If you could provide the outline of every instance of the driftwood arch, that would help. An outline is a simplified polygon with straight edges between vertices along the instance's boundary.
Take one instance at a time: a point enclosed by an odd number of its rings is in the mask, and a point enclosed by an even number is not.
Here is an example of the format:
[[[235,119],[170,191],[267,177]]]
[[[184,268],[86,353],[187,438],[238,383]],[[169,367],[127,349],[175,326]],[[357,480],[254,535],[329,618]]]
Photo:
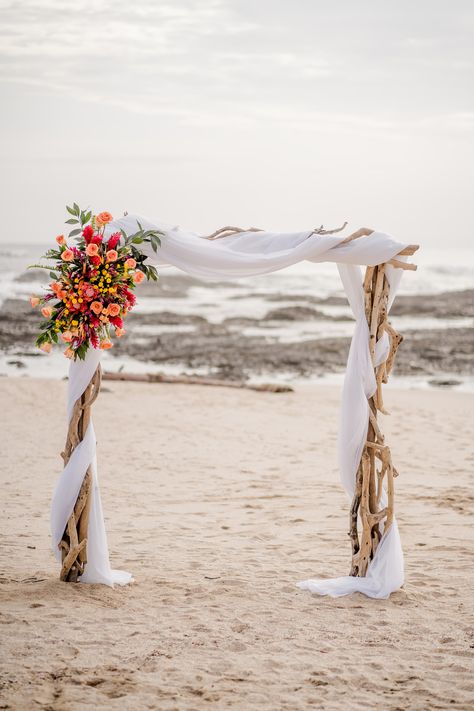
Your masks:
[[[380,428],[377,418],[378,412],[388,414],[384,407],[382,388],[392,371],[398,347],[404,338],[393,328],[388,319],[389,284],[386,274],[386,264],[406,270],[417,270],[415,264],[393,258],[386,263],[366,268],[364,284],[365,313],[369,331],[369,345],[377,386],[376,391],[369,401],[369,422],[366,442],[363,449],[356,477],[355,490],[349,515],[349,530],[352,552],[350,576],[365,577],[370,562],[384,533],[392,523],[394,514],[394,480],[399,474],[393,464],[390,449]],[[87,562],[87,536],[92,494],[92,472],[90,466],[85,476],[74,507],[59,544],[62,561],[60,580],[70,582],[77,582]],[[91,408],[99,393],[101,382],[101,368],[99,364],[84,393],[75,402],[68,430],[66,442],[62,456],[66,465],[74,450],[83,439],[91,418]],[[375,355],[375,344],[385,331],[390,338],[390,350],[385,361],[376,366]],[[259,228],[246,229],[226,226],[207,236],[211,241],[241,232],[260,232]],[[341,244],[372,234],[373,230],[362,228],[344,239]],[[334,234],[344,229],[347,223],[333,230],[325,230],[322,226],[314,230],[312,234]],[[412,255],[418,250],[419,245],[409,245],[396,256],[404,257]],[[386,504],[382,505],[384,487],[386,492]]]

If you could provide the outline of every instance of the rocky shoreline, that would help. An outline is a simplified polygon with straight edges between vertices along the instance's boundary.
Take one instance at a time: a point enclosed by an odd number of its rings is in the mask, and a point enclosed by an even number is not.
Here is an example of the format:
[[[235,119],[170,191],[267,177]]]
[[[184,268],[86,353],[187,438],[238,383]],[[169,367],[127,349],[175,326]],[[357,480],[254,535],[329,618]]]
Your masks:
[[[243,380],[255,375],[284,373],[297,377],[308,377],[344,371],[350,340],[349,336],[280,340],[274,336],[275,327],[327,321],[350,321],[350,317],[344,313],[329,315],[323,310],[329,306],[343,307],[347,303],[344,297],[334,296],[324,299],[317,297],[269,293],[257,295],[260,300],[268,301],[268,310],[264,318],[235,317],[224,318],[221,323],[211,323],[203,316],[192,313],[179,313],[172,311],[141,312],[132,313],[127,320],[128,337],[116,341],[112,354],[160,365],[183,366],[188,372],[208,370],[216,379]],[[392,310],[392,316],[426,317],[451,320],[448,328],[424,329],[410,328],[400,349],[395,374],[433,377],[442,383],[444,374],[474,376],[474,330],[465,326],[465,319],[474,317],[474,290],[431,295],[399,295]],[[21,360],[34,352],[33,346],[39,315],[32,310],[26,300],[10,299],[4,303],[0,312],[0,351],[20,367]],[[179,299],[186,298],[189,288],[198,282],[186,276],[174,276],[159,284],[143,284],[138,295]],[[456,327],[456,319],[464,319],[464,326]],[[30,275],[25,275],[24,280],[31,279]]]

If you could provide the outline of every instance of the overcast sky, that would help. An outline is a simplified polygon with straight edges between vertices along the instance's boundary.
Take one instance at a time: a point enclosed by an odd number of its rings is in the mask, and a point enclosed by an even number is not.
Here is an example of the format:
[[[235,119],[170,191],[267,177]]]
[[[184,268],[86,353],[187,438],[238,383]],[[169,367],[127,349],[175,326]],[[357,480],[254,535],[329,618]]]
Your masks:
[[[126,210],[205,232],[227,223],[287,230],[350,222],[351,227],[368,226],[389,231],[401,239],[436,246],[449,238],[449,244],[471,245],[473,233],[471,210],[474,181],[474,2],[470,0],[336,0],[330,3],[317,0],[74,0],[23,0],[15,2],[0,1],[1,158],[2,241],[44,241],[62,231],[64,203],[73,201],[118,215]]]

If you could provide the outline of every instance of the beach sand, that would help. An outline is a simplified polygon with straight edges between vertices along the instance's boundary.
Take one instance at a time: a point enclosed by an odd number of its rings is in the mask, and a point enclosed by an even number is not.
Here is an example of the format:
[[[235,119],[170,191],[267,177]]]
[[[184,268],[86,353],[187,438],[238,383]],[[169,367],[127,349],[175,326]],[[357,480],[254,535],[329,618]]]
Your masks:
[[[2,451],[2,552],[1,557],[2,685],[0,709],[21,709],[264,709],[472,709],[474,704],[474,573],[472,395],[454,392],[386,389],[385,401],[393,416],[382,420],[400,475],[396,482],[396,510],[406,557],[406,585],[387,600],[371,600],[359,594],[339,599],[314,596],[294,586],[301,579],[345,574],[349,571],[348,503],[338,479],[336,448],[340,391],[336,387],[310,385],[279,395],[222,388],[107,382],[94,408],[101,487],[112,565],[133,572],[136,583],[123,589],[59,583],[57,566],[49,547],[49,506],[65,435],[65,381],[22,378],[0,380]]]

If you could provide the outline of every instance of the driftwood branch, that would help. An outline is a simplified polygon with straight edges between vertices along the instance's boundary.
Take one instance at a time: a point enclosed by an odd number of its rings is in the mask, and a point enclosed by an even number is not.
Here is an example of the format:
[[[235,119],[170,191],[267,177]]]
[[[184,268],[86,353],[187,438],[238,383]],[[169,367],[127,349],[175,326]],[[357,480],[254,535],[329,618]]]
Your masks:
[[[68,582],[77,582],[84,571],[84,567],[87,561],[87,536],[92,494],[92,471],[90,466],[86,472],[72,513],[68,521],[59,546],[62,557],[62,566],[60,574],[60,580]],[[74,450],[84,438],[90,423],[91,415],[91,408],[99,393],[101,382],[101,369],[99,365],[83,394],[75,402],[68,429],[65,447],[62,455],[65,466],[69,460]]]
[[[224,380],[195,376],[174,376],[157,373],[158,374],[140,374],[117,372],[107,372],[102,374],[103,380],[116,381],[146,382],[153,383],[179,384],[221,387],[240,389],[247,389],[259,392],[265,392],[280,393],[293,392],[293,387],[282,384],[251,384],[241,381],[234,381]]]
[[[225,226],[217,230],[211,234],[202,238],[209,240],[215,240],[246,232],[263,232],[263,229],[254,227],[248,228],[244,228],[233,226]],[[347,236],[337,247],[347,244],[356,239],[370,235],[375,231],[364,227]],[[328,230],[324,229],[323,225],[313,230],[311,234],[318,235],[330,235],[343,231],[348,224],[347,220],[342,226]],[[393,258],[388,263],[397,268],[408,270],[417,270],[417,265],[406,262]],[[419,249],[419,245],[409,245],[396,256],[408,256],[412,255]]]
[[[369,329],[369,349],[374,369],[376,384],[376,391],[368,401],[369,420],[367,437],[356,476],[355,488],[350,513],[348,534],[351,542],[352,556],[351,575],[362,577],[366,575],[369,563],[373,558],[382,536],[387,532],[393,521],[394,511],[394,478],[399,475],[393,464],[390,449],[386,443],[377,418],[377,412],[388,414],[384,408],[382,393],[382,384],[386,383],[392,370],[397,350],[403,338],[388,321],[389,286],[386,274],[386,265],[382,264],[375,267],[367,267],[363,281],[365,313]],[[385,333],[389,336],[390,347],[386,362],[375,365],[375,353],[376,343]],[[411,245],[399,254],[408,255],[412,254],[418,249],[418,245]],[[395,260],[389,260],[395,266],[403,264],[403,268],[417,268]],[[360,521],[361,530],[357,529]]]

